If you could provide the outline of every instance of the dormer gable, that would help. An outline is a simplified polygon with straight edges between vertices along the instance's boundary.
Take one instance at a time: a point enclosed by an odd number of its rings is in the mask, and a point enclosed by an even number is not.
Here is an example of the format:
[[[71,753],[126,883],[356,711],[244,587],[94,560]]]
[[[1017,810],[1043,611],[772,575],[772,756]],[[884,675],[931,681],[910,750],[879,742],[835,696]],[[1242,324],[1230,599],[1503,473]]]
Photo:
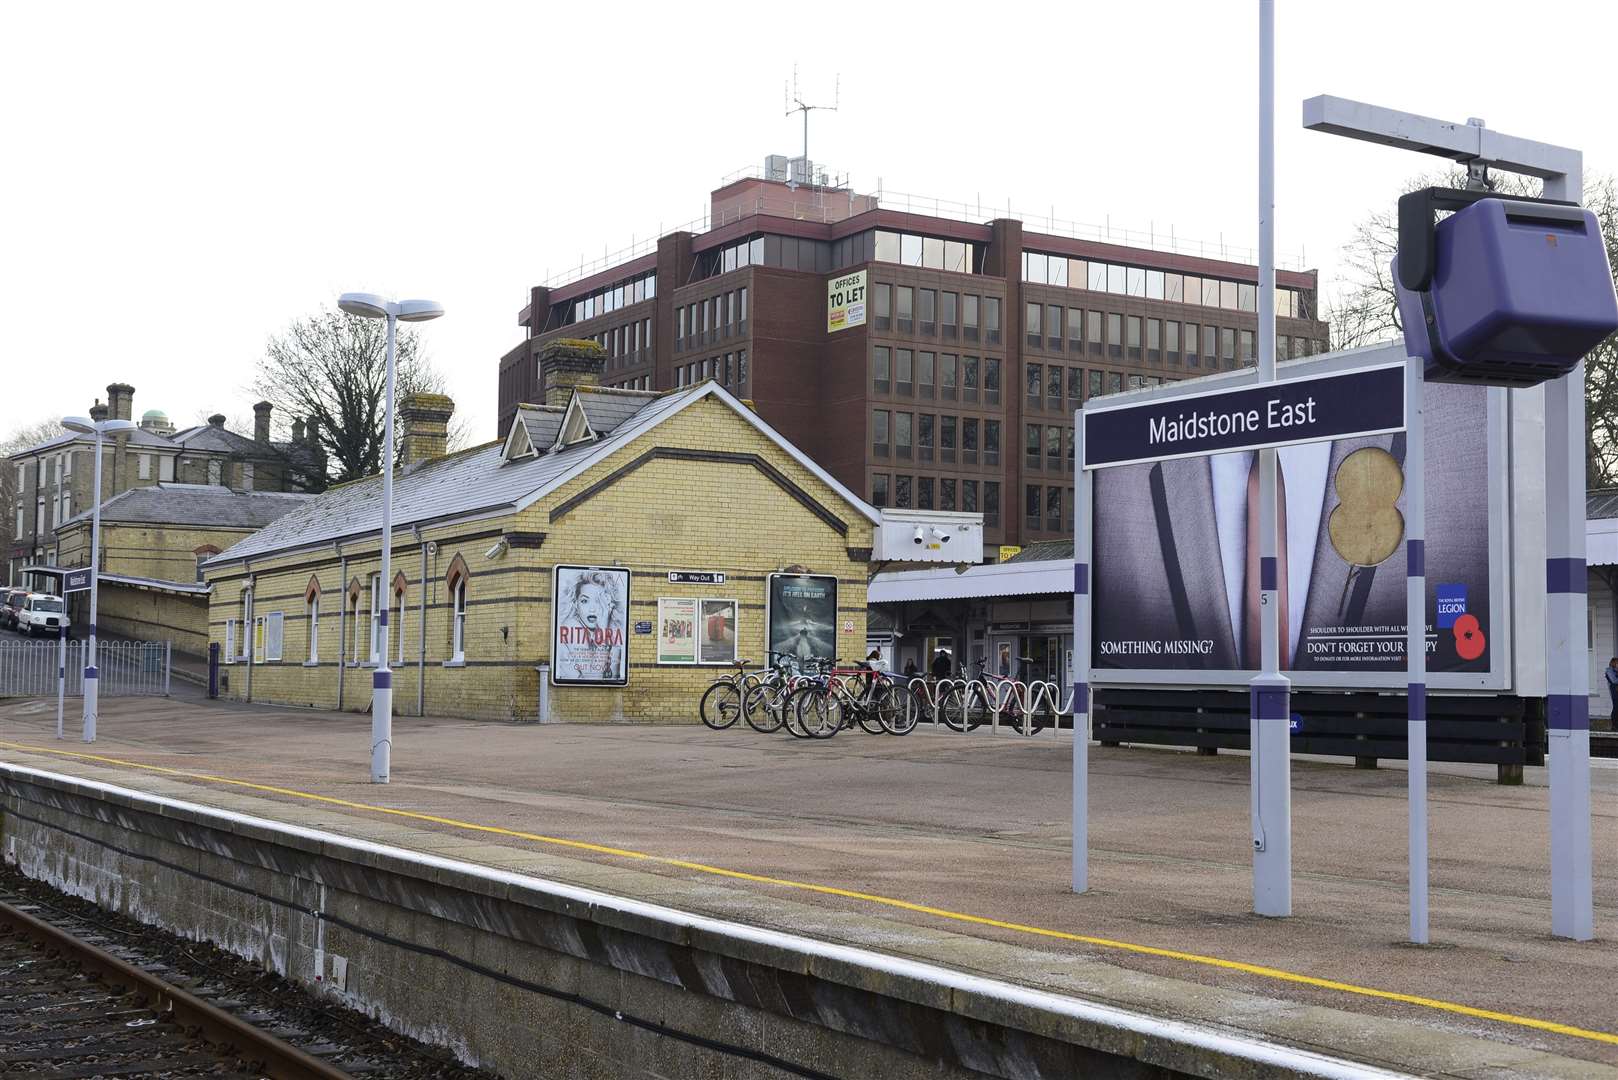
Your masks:
[[[598,434],[592,427],[580,400],[579,393],[575,391],[567,404],[553,448],[558,450],[598,438]]]
[[[537,456],[537,451],[528,434],[526,426],[519,415],[512,423],[502,450],[503,461],[508,462],[524,458]]]
[[[544,454],[553,449],[565,407],[520,404],[502,449],[502,464]]]

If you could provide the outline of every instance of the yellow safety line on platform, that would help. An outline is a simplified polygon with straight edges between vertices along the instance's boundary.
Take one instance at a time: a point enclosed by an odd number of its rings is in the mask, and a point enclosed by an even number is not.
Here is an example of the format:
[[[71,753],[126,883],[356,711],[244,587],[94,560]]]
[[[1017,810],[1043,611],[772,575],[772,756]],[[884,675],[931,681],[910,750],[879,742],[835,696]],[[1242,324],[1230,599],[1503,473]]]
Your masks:
[[[728,878],[851,899],[967,924],[990,927],[1129,953],[1173,960],[1380,1000],[1408,1004],[1440,1011],[1604,1043],[1618,1045],[1618,1034],[1587,1029],[1552,1021],[1496,1011],[1410,994],[1385,990],[1238,961],[1028,925],[943,909],[875,894],[745,872],[628,849],[532,833],[333,797],[228,777],[186,771],[110,757],[0,740],[0,747],[102,763],[292,797],[325,804],[652,863]]]

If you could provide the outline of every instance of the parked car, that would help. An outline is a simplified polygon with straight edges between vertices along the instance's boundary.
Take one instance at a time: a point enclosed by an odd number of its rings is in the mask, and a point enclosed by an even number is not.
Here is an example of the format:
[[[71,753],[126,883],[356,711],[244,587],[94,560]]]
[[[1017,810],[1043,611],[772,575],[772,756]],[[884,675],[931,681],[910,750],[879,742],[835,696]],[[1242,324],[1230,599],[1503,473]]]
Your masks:
[[[64,600],[60,597],[44,594],[32,593],[27,596],[18,615],[18,628],[31,638],[40,632],[54,637],[60,633],[62,627],[68,626],[68,617]]]
[[[19,624],[19,613],[29,593],[28,589],[20,588],[11,588],[0,592],[0,628],[18,629]]]

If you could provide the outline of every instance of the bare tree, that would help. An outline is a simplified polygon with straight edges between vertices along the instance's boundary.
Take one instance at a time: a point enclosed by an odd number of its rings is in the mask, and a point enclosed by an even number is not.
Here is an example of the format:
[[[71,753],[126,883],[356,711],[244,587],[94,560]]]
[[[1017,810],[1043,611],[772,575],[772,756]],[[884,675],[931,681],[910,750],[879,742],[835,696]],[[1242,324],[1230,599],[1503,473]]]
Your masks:
[[[1391,261],[1397,250],[1395,198],[1384,209],[1373,211],[1357,224],[1352,238],[1343,250],[1345,281],[1325,307],[1336,347],[1349,348],[1395,339],[1402,334],[1391,271]],[[1609,337],[1587,356],[1585,386],[1587,409],[1587,482],[1592,486],[1618,485],[1618,338]],[[1587,176],[1583,204],[1597,216],[1610,266],[1618,266],[1618,184],[1611,175]],[[1498,176],[1495,190],[1508,194],[1539,196],[1542,190],[1539,182],[1513,174]],[[1404,190],[1433,186],[1464,187],[1465,171],[1415,177]]]
[[[270,338],[250,390],[276,407],[283,417],[300,417],[316,421],[334,483],[379,473],[384,436],[385,322],[322,309],[318,314],[292,322],[284,333]],[[443,381],[420,350],[414,330],[400,325],[396,343],[397,397],[416,392],[442,392]],[[451,440],[458,443],[460,433],[452,429]]]

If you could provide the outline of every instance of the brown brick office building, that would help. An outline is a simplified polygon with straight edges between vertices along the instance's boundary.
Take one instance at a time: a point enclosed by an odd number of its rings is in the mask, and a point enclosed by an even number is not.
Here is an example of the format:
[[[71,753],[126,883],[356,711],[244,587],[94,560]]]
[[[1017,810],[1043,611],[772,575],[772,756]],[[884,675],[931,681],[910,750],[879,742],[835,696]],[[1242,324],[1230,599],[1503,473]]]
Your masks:
[[[499,435],[504,436],[519,403],[539,401],[537,358],[542,343],[560,337],[600,340],[610,354],[604,383],[665,390],[712,377],[755,404],[762,416],[842,482],[879,505],[983,512],[987,549],[1069,536],[1072,517],[1072,410],[1084,397],[1251,364],[1256,344],[1256,266],[1045,234],[1014,218],[981,223],[886,209],[870,196],[749,177],[712,192],[711,228],[662,236],[653,251],[557,287],[534,287],[519,320],[528,337],[500,360]],[[1326,350],[1327,326],[1316,318],[1316,274],[1279,271],[1277,277],[1278,353],[1281,358]],[[828,331],[828,281],[867,270],[868,299],[865,325]]]

